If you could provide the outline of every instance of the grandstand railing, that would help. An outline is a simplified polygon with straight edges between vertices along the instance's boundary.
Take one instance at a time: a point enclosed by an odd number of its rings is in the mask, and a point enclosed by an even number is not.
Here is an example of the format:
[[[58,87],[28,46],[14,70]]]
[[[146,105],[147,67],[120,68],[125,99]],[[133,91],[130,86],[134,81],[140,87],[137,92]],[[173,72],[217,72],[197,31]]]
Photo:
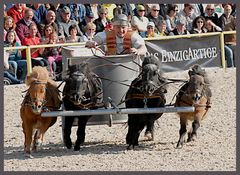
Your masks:
[[[208,36],[219,35],[220,37],[221,58],[222,62],[222,67],[225,68],[226,68],[225,64],[225,60],[224,41],[224,35],[232,34],[236,34],[236,31],[225,31],[223,32],[215,32],[199,34],[178,35],[172,36],[168,36],[154,37],[154,40],[164,40],[181,38],[185,38],[200,37]],[[4,51],[15,49],[26,49],[27,70],[27,75],[31,75],[30,74],[32,71],[31,56],[31,52],[29,51],[33,48],[41,48],[45,47],[45,48],[49,47],[68,46],[85,46],[85,42],[80,42],[76,43],[66,43],[56,44],[38,45],[27,46],[9,47],[4,47]],[[152,40],[152,38],[145,38],[143,39],[147,41]]]

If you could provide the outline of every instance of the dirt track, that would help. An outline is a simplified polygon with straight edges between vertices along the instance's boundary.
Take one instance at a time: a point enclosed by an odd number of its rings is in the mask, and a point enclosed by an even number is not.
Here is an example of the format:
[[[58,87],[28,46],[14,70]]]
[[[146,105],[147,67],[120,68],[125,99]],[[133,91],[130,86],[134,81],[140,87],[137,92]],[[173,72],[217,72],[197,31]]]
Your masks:
[[[236,171],[236,68],[221,69],[215,68],[213,69],[206,69],[211,80],[213,94],[212,103],[212,107],[209,112],[207,118],[203,121],[198,133],[198,139],[196,142],[186,143],[182,149],[175,149],[176,143],[178,139],[179,119],[176,114],[164,114],[158,121],[156,128],[156,132],[155,141],[149,142],[143,141],[143,135],[140,136],[140,145],[135,151],[126,151],[125,137],[127,130],[125,125],[120,124],[109,127],[105,125],[88,126],[86,132],[86,142],[81,151],[77,152],[65,149],[62,143],[61,135],[60,118],[58,118],[57,123],[49,129],[45,136],[45,140],[42,148],[39,152],[33,153],[34,159],[29,159],[24,157],[23,148],[24,137],[22,132],[21,121],[19,113],[20,105],[22,101],[21,91],[26,90],[26,85],[4,86],[4,171]],[[187,72],[172,73],[164,75],[172,78],[187,78]],[[176,85],[169,88],[168,95],[168,104],[178,88]],[[75,136],[76,127],[72,131]]]

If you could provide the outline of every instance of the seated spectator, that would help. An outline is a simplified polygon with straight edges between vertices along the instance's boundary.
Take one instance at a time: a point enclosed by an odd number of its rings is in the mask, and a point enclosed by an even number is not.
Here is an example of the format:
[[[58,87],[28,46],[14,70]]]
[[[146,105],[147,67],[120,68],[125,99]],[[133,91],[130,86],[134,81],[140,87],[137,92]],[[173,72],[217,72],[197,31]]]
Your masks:
[[[213,24],[212,20],[207,18],[205,22],[205,27],[207,30],[207,32],[220,32],[223,30],[221,28],[214,23]]]
[[[223,13],[224,11],[223,7],[221,3],[217,4],[214,4],[215,13],[219,16],[217,17],[220,18],[220,17]]]
[[[33,19],[34,22],[38,25],[44,21],[46,17],[47,11],[44,5],[42,5],[38,3],[35,3],[29,8],[33,9],[34,14]]]
[[[220,26],[220,21],[218,17],[217,13],[215,13],[215,5],[213,4],[207,4],[205,8],[205,12],[202,16],[206,19],[211,19],[211,20],[215,25]]]
[[[85,31],[84,35],[86,36],[88,40],[92,40],[95,34],[96,34],[95,30],[96,32],[96,25],[94,23],[90,22],[91,23],[87,23],[87,25],[85,27]]]
[[[169,5],[172,5],[170,4],[160,4],[160,9],[159,13],[164,19],[165,21],[167,13],[167,12],[169,8]]]
[[[77,34],[78,36],[82,36],[83,35],[78,25],[77,21],[73,20],[70,19],[71,13],[71,12],[68,6],[64,6],[61,10],[60,12],[61,18],[60,22],[59,20],[58,22],[59,34],[59,39],[63,41],[65,41],[66,37],[69,37],[70,36],[69,31],[69,27],[72,25],[76,25],[77,27]]]
[[[16,23],[21,20],[24,16],[24,13],[25,9],[24,4],[14,4],[14,6],[13,6],[7,11],[7,15],[12,17],[15,23]]]
[[[159,21],[157,25],[157,28],[158,32],[157,32],[159,36],[168,36],[169,34],[168,30],[167,32],[167,28],[166,21],[164,20],[160,21]]]
[[[187,31],[185,26],[186,22],[184,18],[181,18],[177,20],[176,23],[176,27],[173,31],[169,33],[169,36],[178,35],[183,35],[190,34],[188,30]]]
[[[169,9],[167,11],[166,19],[167,31],[170,32],[176,28],[176,21],[178,18],[177,14],[178,10],[178,6],[176,5],[169,5]]]
[[[85,35],[81,36],[77,36],[77,26],[75,25],[71,25],[69,28],[69,32],[70,36],[68,37],[66,37],[66,42],[83,42],[88,40],[86,36]]]
[[[8,69],[7,70],[4,66],[4,85],[17,84],[22,84],[23,82],[23,80],[21,80],[17,79],[17,78],[14,74],[14,69],[11,64],[10,64]]]
[[[81,31],[84,31],[87,24],[89,23],[93,23],[95,19],[94,20],[94,16],[93,12],[89,11],[88,12],[87,10],[86,15],[82,23],[79,24],[80,26]]]
[[[195,18],[193,22],[192,30],[189,32],[192,34],[206,33],[207,32],[205,28],[205,18],[201,16],[199,16]]]
[[[41,38],[41,42],[45,42],[45,40],[48,40],[51,33],[54,32],[54,29],[52,25],[45,25],[43,34]]]
[[[49,64],[51,76],[55,78],[55,73],[60,73],[61,71],[62,70],[58,70],[58,72],[56,72],[57,70],[57,64],[59,69],[59,65],[61,68],[62,66],[62,62],[61,47],[49,47],[45,48],[41,48],[40,53],[48,62]],[[59,43],[58,36],[58,34],[57,33],[53,31],[49,36],[49,38],[45,40],[44,44],[54,44]]]
[[[8,50],[8,63],[12,65],[14,71],[11,73],[13,74],[15,78],[19,78],[21,80],[25,80],[27,73],[27,64],[26,60],[22,60],[21,53],[21,51],[17,49],[12,49],[14,50]],[[16,33],[13,31],[8,31],[6,35],[6,41],[4,42],[4,46],[7,47],[14,47],[21,46],[21,44],[20,43],[16,41]],[[21,73],[19,73],[17,77],[17,74],[19,72]]]
[[[184,4],[184,6],[183,10],[182,10],[178,13],[178,17],[181,18],[183,18],[185,21],[185,26],[186,30],[191,31],[192,29],[192,23],[195,18],[196,18],[196,14],[194,12],[194,4]]]
[[[224,12],[220,18],[220,26],[224,31],[225,26],[231,26],[229,27],[233,30],[236,30],[236,26],[235,17],[234,17],[231,15],[232,11],[232,6],[230,4],[226,4],[224,7]]]
[[[154,21],[153,23],[152,21],[148,23],[147,27],[147,31],[146,31],[144,36],[142,37],[145,38],[149,38],[158,37],[159,36],[155,31],[155,26]]]
[[[78,24],[82,23],[86,15],[86,7],[82,4],[78,4],[74,3],[72,4],[68,4],[68,6],[70,9],[71,13],[71,17],[70,17],[71,19],[76,21]]]
[[[108,13],[106,17],[108,18],[106,19],[112,20],[114,16],[113,13],[113,9],[117,7],[116,4],[102,4],[102,7],[107,9],[108,11]]]
[[[144,37],[146,30],[147,32],[147,25],[149,21],[147,17],[145,17],[145,7],[142,5],[138,5],[136,8],[137,12],[137,15],[132,17],[131,23],[132,27],[132,29],[139,32],[140,36]]]
[[[93,20],[97,19],[99,17],[98,12],[98,6],[100,6],[96,3],[94,4],[84,4],[86,9],[86,15],[91,12],[94,14],[94,19]]]
[[[30,46],[33,45],[39,45],[40,43],[40,39],[41,38],[37,37],[37,27],[35,23],[31,23],[29,27],[29,36],[25,37],[22,41],[22,45]],[[48,62],[40,56],[40,49],[38,48],[32,48],[31,51],[31,58],[32,66],[48,66]],[[26,54],[25,49],[22,53],[22,57],[25,58],[26,58]]]
[[[110,20],[107,18],[108,10],[107,8],[101,7],[99,10],[98,16],[99,14],[99,16],[100,17],[93,21],[95,22],[93,22],[96,26],[96,33],[104,31],[106,26],[110,23]]]
[[[158,23],[158,22],[162,20],[164,20],[164,18],[160,15],[159,14],[160,8],[159,4],[152,4],[150,7],[150,13],[145,17],[147,17],[149,21],[153,21],[155,25],[156,27]]]
[[[44,29],[46,25],[50,25],[52,26],[54,31],[58,33],[58,26],[56,22],[55,23],[56,17],[56,15],[54,11],[50,10],[48,12],[47,10],[46,16],[45,18],[39,26],[39,30],[42,36],[43,34],[44,36]]]
[[[28,37],[30,33],[29,28],[30,24],[34,23],[36,25],[34,21],[32,19],[34,14],[32,9],[29,8],[25,10],[23,19],[22,19],[17,23],[16,32],[18,36],[21,41],[22,42],[24,38]],[[37,29],[37,35],[40,39],[41,36],[39,32],[38,31]]]
[[[16,41],[20,43],[21,42],[15,31],[16,26],[16,25],[12,17],[10,16],[5,16],[4,19],[4,40],[5,42],[7,32],[12,31],[14,31],[14,32],[16,36]]]

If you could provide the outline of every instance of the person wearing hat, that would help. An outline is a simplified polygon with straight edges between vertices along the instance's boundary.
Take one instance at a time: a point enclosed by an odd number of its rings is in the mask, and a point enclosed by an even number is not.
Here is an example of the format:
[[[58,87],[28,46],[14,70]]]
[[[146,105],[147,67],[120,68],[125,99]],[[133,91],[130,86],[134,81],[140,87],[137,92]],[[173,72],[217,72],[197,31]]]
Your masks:
[[[77,26],[77,34],[78,36],[82,36],[83,34],[79,27],[77,22],[76,20],[72,20],[70,19],[71,13],[70,8],[68,6],[64,6],[61,10],[60,12],[61,18],[59,22],[58,20],[59,32],[59,39],[65,40],[65,38],[70,36],[69,29],[70,26],[75,25]]]
[[[107,8],[101,7],[98,12],[99,17],[93,21],[96,26],[96,33],[104,31],[105,27],[109,24],[110,24],[111,21],[107,18],[108,10]]]
[[[131,23],[132,27],[133,30],[138,31],[141,36],[144,37],[145,33],[147,30],[147,25],[149,21],[147,17],[145,17],[145,7],[142,5],[137,5],[136,7],[137,13],[137,15],[132,17]]]
[[[159,36],[155,31],[155,26],[154,21],[153,23],[152,21],[148,23],[147,28],[147,32],[146,30],[144,38],[149,38],[158,37]]]
[[[126,15],[124,14],[120,14],[113,18],[113,30],[109,31],[104,31],[96,34],[92,41],[89,41],[86,43],[86,47],[93,48],[94,48],[99,45],[106,45],[106,53],[107,55],[128,54],[144,55],[147,51],[144,40],[143,39],[137,32],[133,32],[128,29],[128,19]]]
[[[183,35],[190,34],[188,30],[186,30],[185,26],[186,22],[184,18],[180,18],[176,20],[176,27],[173,31],[169,33],[169,36],[178,35]]]

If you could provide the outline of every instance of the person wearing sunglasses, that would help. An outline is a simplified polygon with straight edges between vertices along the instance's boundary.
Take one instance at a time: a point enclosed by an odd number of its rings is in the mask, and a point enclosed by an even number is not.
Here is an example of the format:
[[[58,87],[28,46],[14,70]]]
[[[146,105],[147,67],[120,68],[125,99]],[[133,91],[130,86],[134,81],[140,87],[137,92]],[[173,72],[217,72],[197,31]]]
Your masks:
[[[191,34],[206,33],[207,31],[205,27],[205,18],[201,16],[199,16],[195,18],[193,22],[192,30],[190,32]]]
[[[95,35],[92,41],[87,41],[85,46],[89,48],[94,48],[98,46],[106,45],[106,54],[109,55],[130,54],[141,55],[145,55],[147,51],[144,40],[137,32],[133,32],[129,30],[129,24],[128,17],[124,14],[119,14],[113,18],[113,30],[100,32]]]
[[[178,15],[178,5],[174,4],[173,5],[169,5],[169,7],[167,11],[166,19],[166,23],[167,31],[170,32],[176,28],[176,21],[178,18],[177,13]]]
[[[95,19],[93,22],[96,26],[96,33],[104,31],[106,26],[107,26],[111,23],[110,19],[107,18],[108,13],[108,9],[104,7],[101,7],[98,12],[99,18]]]
[[[184,4],[184,6],[183,10],[182,10],[178,13],[178,17],[180,18],[184,18],[186,23],[185,22],[185,26],[186,30],[191,31],[192,29],[192,24],[193,20],[197,17],[195,13],[194,14],[194,10],[195,4]]]
[[[205,8],[205,12],[202,16],[206,19],[210,19],[215,25],[220,26],[220,19],[218,17],[217,13],[215,13],[215,5],[213,4],[207,4]]]
[[[145,16],[146,9],[145,8],[143,5],[138,5],[136,6],[137,14],[138,15],[133,16],[131,22],[132,28],[134,31],[138,31],[140,35],[140,36],[144,37],[145,33],[147,30],[147,25],[149,21],[150,20],[146,17]]]
[[[164,19],[163,16],[162,16],[159,14],[160,8],[159,4],[152,4],[150,7],[150,13],[146,16],[149,20],[150,21],[154,22],[155,26],[159,23],[158,22],[163,20]]]

